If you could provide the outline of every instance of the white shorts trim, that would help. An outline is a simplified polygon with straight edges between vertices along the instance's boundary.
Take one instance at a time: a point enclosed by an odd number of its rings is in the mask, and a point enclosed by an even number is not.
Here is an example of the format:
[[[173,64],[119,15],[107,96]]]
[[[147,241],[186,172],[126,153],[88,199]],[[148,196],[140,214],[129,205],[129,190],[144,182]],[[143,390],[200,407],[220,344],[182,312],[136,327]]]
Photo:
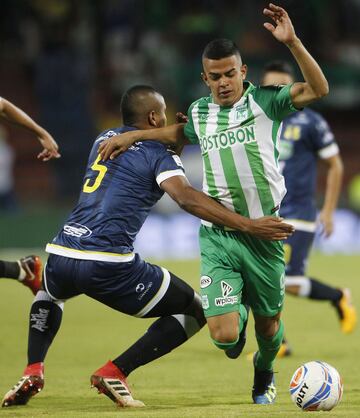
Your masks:
[[[65,247],[55,244],[47,244],[45,251],[49,253],[75,259],[89,260],[100,261],[121,263],[122,262],[129,262],[133,260],[136,255],[133,253],[125,254],[121,254],[101,252],[83,250],[79,250],[71,248]]]
[[[170,273],[165,269],[161,267],[161,268],[163,272],[163,280],[161,285],[158,291],[154,296],[137,314],[136,314],[132,316],[138,317],[142,317],[148,313],[152,308],[156,306],[163,297],[167,291],[170,283]]]

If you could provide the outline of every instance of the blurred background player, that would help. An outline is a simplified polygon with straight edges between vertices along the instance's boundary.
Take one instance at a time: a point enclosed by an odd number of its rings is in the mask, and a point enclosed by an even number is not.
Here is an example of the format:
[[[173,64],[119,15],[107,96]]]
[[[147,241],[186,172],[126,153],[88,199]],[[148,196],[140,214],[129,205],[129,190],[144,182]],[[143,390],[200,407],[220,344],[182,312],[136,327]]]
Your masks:
[[[58,146],[53,138],[45,129],[40,126],[28,115],[22,110],[4,98],[0,97],[0,115],[1,119],[20,126],[26,129],[35,134],[43,148],[43,150],[38,154],[37,158],[43,161],[47,161],[53,158],[59,158]]]
[[[38,154],[37,158],[43,161],[48,161],[53,158],[59,158],[58,145],[50,134],[43,128],[36,123],[29,115],[6,99],[0,97],[0,118],[14,124],[23,127],[31,132],[36,136],[43,148],[43,150]],[[41,272],[42,266],[40,258],[34,255],[30,255],[15,262],[9,262],[0,260],[0,278],[7,278],[19,280],[23,284],[31,289],[35,295],[41,284]]]
[[[139,129],[151,129],[166,125],[165,104],[164,98],[150,86],[134,86],[123,95],[121,107],[125,127],[108,130],[99,136],[93,144],[79,201],[64,226],[46,250],[50,255],[44,270],[44,287],[36,295],[30,313],[28,352],[28,364],[21,379],[4,397],[2,407],[24,404],[42,389],[44,384],[44,362],[46,354],[61,324],[64,301],[79,294],[85,294],[120,312],[140,318],[159,317],[142,337],[125,352],[96,371],[91,377],[91,384],[120,406],[141,407],[143,403],[133,399],[126,378],[133,370],[162,356],[183,343],[206,324],[200,298],[188,284],[163,268],[144,262],[133,250],[133,243],[152,207],[162,196],[165,191],[185,210],[203,219],[235,229],[246,230],[263,238],[280,240],[291,233],[292,227],[269,216],[254,220],[250,220],[230,211],[204,194],[192,188],[185,177],[180,157],[156,141],[139,142],[114,161],[101,162],[98,153],[98,142],[122,132]]]
[[[0,279],[13,279],[17,280],[21,283],[29,288],[35,296],[41,286],[42,276],[42,264],[41,260],[38,256],[34,255],[30,255],[13,262],[11,261],[0,260]]]
[[[306,108],[300,112],[294,113],[284,119],[280,136],[280,166],[284,175],[287,192],[283,200],[279,214],[295,227],[295,233],[285,241],[286,277],[285,283],[286,292],[295,296],[306,297],[313,300],[329,301],[336,310],[339,318],[342,332],[347,334],[352,332],[356,324],[356,311],[351,302],[350,289],[333,287],[314,278],[306,276],[306,266],[317,226],[316,218],[317,214],[315,198],[317,175],[317,166],[319,159],[325,163],[327,168],[327,177],[324,203],[317,219],[324,235],[328,237],[332,234],[334,226],[333,216],[337,206],[343,175],[343,165],[335,138],[325,119],[318,113],[310,109]],[[287,62],[275,61],[265,65],[262,82],[263,86],[280,85],[286,85],[294,82],[293,68]],[[278,356],[290,354],[291,350],[287,343],[283,343]]]

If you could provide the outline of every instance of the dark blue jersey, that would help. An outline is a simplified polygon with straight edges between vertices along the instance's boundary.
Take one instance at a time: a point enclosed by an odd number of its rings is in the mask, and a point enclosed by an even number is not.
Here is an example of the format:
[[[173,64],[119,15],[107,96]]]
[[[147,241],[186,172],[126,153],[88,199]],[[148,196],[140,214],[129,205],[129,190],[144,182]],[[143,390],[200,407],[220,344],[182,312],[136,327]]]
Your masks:
[[[173,176],[184,174],[180,158],[159,142],[151,141],[137,142],[127,151],[116,159],[103,162],[98,154],[98,148],[101,140],[134,128],[124,127],[106,131],[99,136],[95,142],[90,153],[83,186],[78,203],[70,215],[62,229],[52,243],[47,245],[47,251],[53,253],[74,258],[99,260],[104,261],[127,261],[132,259],[133,244],[137,234],[155,203],[162,197],[163,192],[159,186],[161,182]]]
[[[338,154],[339,151],[333,135],[327,123],[321,115],[310,109],[297,112],[284,119],[280,139],[280,165],[284,176],[287,193],[283,200],[280,211],[280,215],[288,219],[296,219],[314,222],[316,217],[315,195],[317,175],[317,164],[318,158],[328,158]]]

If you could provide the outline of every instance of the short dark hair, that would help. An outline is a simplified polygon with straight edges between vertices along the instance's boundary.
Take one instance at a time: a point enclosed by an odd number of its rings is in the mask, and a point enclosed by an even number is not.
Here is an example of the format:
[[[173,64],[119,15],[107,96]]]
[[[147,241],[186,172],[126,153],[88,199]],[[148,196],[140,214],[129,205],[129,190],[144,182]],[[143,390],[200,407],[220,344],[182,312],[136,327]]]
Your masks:
[[[148,110],[142,106],[141,99],[143,95],[150,94],[161,94],[152,87],[147,85],[136,85],[126,90],[121,99],[120,108],[122,116],[123,123],[128,126],[132,126],[141,119]]]
[[[220,38],[210,41],[205,47],[202,56],[202,58],[217,60],[229,57],[233,55],[237,55],[241,58],[240,50],[236,44],[232,40],[224,38]]]
[[[276,61],[272,61],[268,63],[264,66],[263,73],[263,77],[266,73],[271,72],[278,72],[287,74],[293,78],[294,78],[294,70],[291,64],[285,61],[277,60]]]

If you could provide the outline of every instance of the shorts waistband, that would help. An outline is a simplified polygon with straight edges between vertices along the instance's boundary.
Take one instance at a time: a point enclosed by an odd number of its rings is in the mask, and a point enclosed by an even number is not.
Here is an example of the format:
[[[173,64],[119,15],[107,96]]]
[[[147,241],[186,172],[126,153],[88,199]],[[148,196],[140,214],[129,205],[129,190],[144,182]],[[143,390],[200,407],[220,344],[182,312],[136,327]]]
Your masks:
[[[136,255],[134,253],[122,254],[103,252],[92,251],[84,250],[80,250],[49,243],[46,247],[45,251],[49,253],[71,258],[77,259],[98,261],[113,262],[119,263],[132,261]]]

